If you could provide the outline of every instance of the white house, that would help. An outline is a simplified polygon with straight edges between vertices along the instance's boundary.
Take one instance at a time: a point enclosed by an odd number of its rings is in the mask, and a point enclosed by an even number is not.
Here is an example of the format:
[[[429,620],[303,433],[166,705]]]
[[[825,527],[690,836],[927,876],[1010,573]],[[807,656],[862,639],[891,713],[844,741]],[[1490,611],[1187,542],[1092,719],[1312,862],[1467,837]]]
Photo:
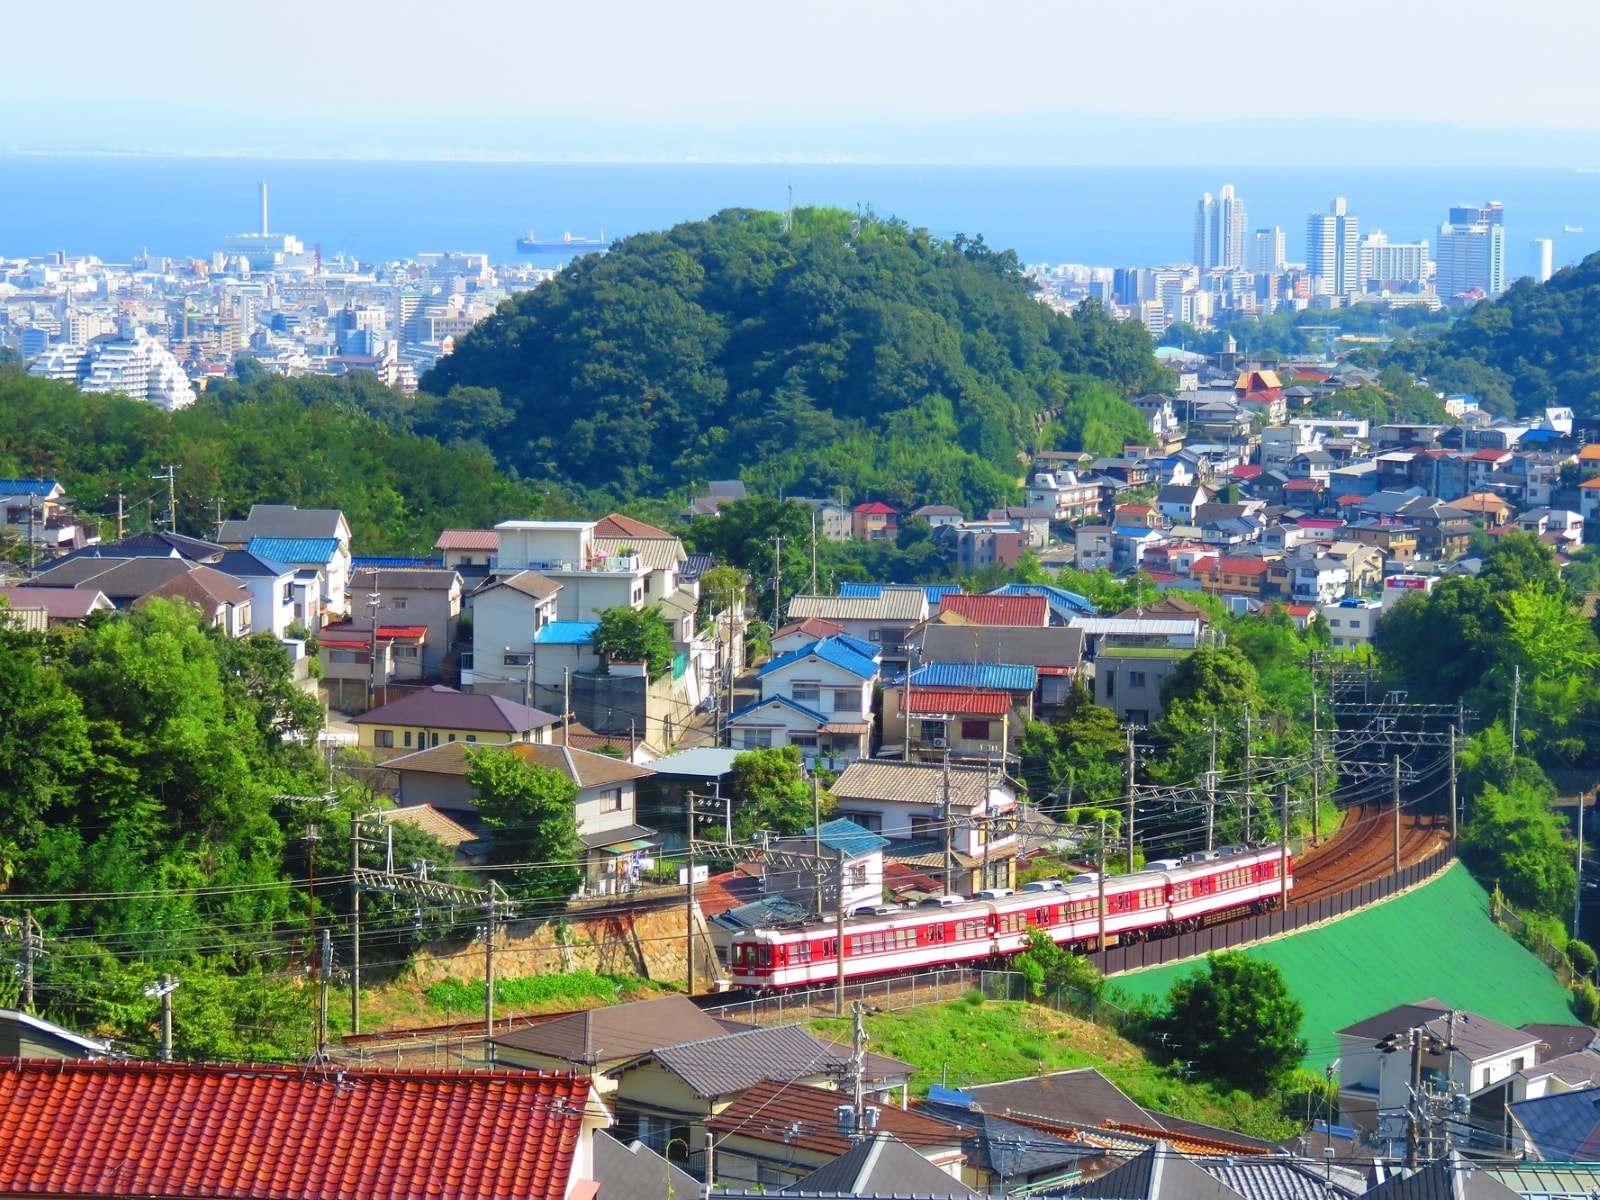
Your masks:
[[[507,520],[496,525],[498,544],[495,566],[497,578],[531,570],[560,586],[557,601],[557,619],[563,621],[593,621],[601,610],[616,607],[641,608],[658,597],[648,597],[646,583],[652,573],[638,553],[609,552],[596,544],[595,521],[572,521]]]
[[[794,744],[808,761],[849,762],[869,754],[873,689],[879,674],[876,654],[868,644],[841,635],[824,639],[769,661],[758,673],[762,698],[731,716],[729,723],[733,744],[748,750]]]
[[[1327,621],[1334,649],[1347,649],[1369,645],[1373,642],[1383,610],[1382,602],[1351,597],[1335,603],[1319,604],[1320,615]]]
[[[525,571],[487,580],[468,595],[465,603],[472,616],[473,653],[469,664],[462,664],[462,685],[478,692],[485,691],[515,699],[521,698],[534,682],[528,672],[536,657],[535,641],[539,632],[556,621],[557,597],[562,585],[533,571]],[[557,669],[554,680],[558,685],[562,679]],[[541,682],[549,682],[548,670]]]
[[[1195,510],[1200,505],[1210,502],[1213,494],[1203,486],[1195,484],[1178,484],[1174,483],[1160,488],[1156,500],[1158,513],[1169,526],[1178,525],[1188,526],[1194,523]]]
[[[819,843],[824,856],[831,863],[837,863],[839,853],[843,851],[844,883],[841,908],[846,913],[877,906],[883,902],[884,876],[883,848],[889,844],[887,839],[871,832],[846,818],[837,818],[823,823],[815,835],[810,828],[798,836],[776,840],[770,847],[779,854],[762,867],[767,895],[781,895],[804,907],[815,909],[814,899],[819,890],[819,879],[830,895],[836,890],[832,885],[835,874],[826,866],[816,869],[807,869],[783,863],[782,852],[814,855]]]
[[[1075,532],[1077,570],[1092,571],[1102,567],[1109,569],[1112,565],[1114,553],[1114,530],[1108,526],[1081,526]]]
[[[241,551],[226,551],[215,564],[217,569],[237,579],[251,593],[251,633],[269,632],[281,640],[297,617],[295,567]]]
[[[227,520],[220,523],[217,542],[231,549],[244,549],[262,558],[308,571],[320,571],[322,590],[321,603],[326,612],[339,616],[349,615],[349,585],[351,566],[351,532],[343,512],[335,509],[301,509],[293,505],[254,504],[245,520]]]

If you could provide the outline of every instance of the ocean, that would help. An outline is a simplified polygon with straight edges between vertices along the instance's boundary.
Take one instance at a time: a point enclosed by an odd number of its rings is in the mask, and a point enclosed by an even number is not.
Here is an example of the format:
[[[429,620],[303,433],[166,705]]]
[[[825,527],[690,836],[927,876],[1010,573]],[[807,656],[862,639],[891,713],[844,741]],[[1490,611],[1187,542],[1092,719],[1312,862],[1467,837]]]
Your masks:
[[[620,236],[702,217],[729,206],[784,209],[792,192],[795,205],[867,206],[944,236],[981,234],[992,247],[1014,249],[1025,262],[1147,267],[1192,258],[1193,212],[1201,194],[1231,182],[1245,203],[1251,227],[1282,226],[1291,260],[1303,257],[1306,215],[1342,195],[1364,230],[1383,229],[1392,241],[1432,240],[1450,205],[1498,200],[1506,206],[1508,277],[1524,273],[1530,238],[1552,237],[1558,267],[1600,248],[1600,174],[1576,171],[881,166],[806,164],[630,164],[336,161],[0,155],[0,257],[30,256],[57,250],[124,263],[139,254],[208,257],[225,234],[258,229],[257,184],[270,184],[272,230],[291,233],[329,258],[344,253],[369,262],[450,250],[487,253],[497,262],[515,259],[514,239],[532,229],[541,238]]]

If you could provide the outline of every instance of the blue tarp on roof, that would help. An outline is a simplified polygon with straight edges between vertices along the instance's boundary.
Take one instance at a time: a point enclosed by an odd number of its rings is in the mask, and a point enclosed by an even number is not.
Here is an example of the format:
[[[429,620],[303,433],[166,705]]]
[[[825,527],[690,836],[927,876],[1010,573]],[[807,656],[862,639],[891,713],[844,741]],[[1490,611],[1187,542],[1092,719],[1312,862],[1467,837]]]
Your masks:
[[[1056,586],[1043,584],[1009,583],[995,589],[989,595],[1038,595],[1046,597],[1052,608],[1066,615],[1075,613],[1094,614],[1099,610],[1087,597]]]
[[[875,662],[843,644],[835,637],[829,637],[783,655],[768,662],[758,672],[758,678],[764,678],[774,672],[784,669],[811,656],[818,658],[864,679],[869,679],[877,673],[877,666]]]
[[[254,537],[249,542],[246,548],[249,553],[259,557],[293,565],[310,564],[324,564],[331,560],[339,549],[339,540],[334,538],[298,538]]]
[[[926,664],[913,673],[912,687],[925,687],[973,688],[990,690],[1033,691],[1037,682],[1037,668],[1031,665],[978,663],[953,663],[936,662]]]
[[[568,621],[553,621],[537,631],[533,640],[535,645],[585,645],[593,643],[595,632],[598,628],[598,622]]]
[[[836,818],[822,824],[819,836],[821,844],[832,850],[843,850],[848,857],[854,857],[872,852],[889,844],[888,840],[868,830],[847,818]],[[812,829],[808,827],[804,834],[810,836]]]

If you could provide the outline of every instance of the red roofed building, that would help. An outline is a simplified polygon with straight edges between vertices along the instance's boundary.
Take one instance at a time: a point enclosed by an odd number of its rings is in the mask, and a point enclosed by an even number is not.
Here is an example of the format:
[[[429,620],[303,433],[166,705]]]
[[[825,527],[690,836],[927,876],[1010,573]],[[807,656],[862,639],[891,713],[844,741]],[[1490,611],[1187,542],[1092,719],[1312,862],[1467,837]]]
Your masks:
[[[947,748],[952,756],[1004,757],[1009,745],[1009,716],[1012,705],[1011,693],[999,690],[960,688],[912,687],[910,691],[910,716],[917,726],[922,743],[939,749]],[[903,692],[898,694],[897,715],[904,721],[907,707]],[[947,747],[937,747],[941,739]]]
[[[882,502],[872,501],[856,505],[852,511],[852,538],[861,541],[883,540],[895,537],[898,532],[898,510]]]
[[[1268,564],[1262,559],[1223,556],[1195,561],[1191,570],[1191,577],[1199,581],[1203,591],[1222,596],[1234,595],[1257,599],[1262,598],[1269,570]]]
[[[940,617],[949,614],[976,625],[1043,627],[1049,624],[1048,601],[1044,595],[979,595],[960,593],[949,593],[942,598],[939,611]]]
[[[442,1072],[0,1059],[0,1194],[87,1198],[161,1197],[165,1200],[587,1200],[595,1196],[593,1134],[611,1121],[588,1079],[553,1073]]]

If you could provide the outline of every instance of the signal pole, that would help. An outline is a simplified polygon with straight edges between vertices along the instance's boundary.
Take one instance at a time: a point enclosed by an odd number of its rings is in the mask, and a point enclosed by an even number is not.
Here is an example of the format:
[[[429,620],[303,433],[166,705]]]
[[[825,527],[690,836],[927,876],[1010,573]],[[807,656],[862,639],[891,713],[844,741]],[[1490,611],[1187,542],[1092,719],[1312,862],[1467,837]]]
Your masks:
[[[1399,756],[1395,755],[1393,761],[1393,772],[1392,795],[1394,815],[1393,826],[1393,868],[1397,874],[1401,868],[1401,806],[1400,795],[1401,765]]]
[[[1134,740],[1135,728],[1130,725],[1126,731],[1126,848],[1126,870],[1131,874],[1134,869],[1135,797],[1135,745]]]

